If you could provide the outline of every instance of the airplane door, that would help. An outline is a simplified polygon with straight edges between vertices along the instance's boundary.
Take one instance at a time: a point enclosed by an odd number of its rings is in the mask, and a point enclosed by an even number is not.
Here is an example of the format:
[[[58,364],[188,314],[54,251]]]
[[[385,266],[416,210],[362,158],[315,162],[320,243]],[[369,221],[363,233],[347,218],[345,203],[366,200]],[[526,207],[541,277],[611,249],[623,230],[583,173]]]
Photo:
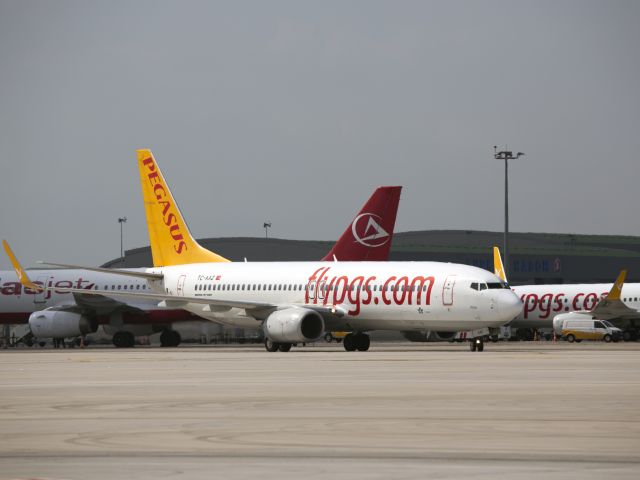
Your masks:
[[[451,275],[446,277],[443,288],[443,295],[442,297],[444,306],[449,306],[453,305],[453,292],[456,279],[456,275]]]
[[[46,297],[47,291],[39,291],[34,296],[34,304],[42,304],[46,303]],[[45,286],[49,280],[49,275],[41,275],[36,278],[34,283]]]
[[[184,296],[184,284],[186,279],[186,275],[180,275],[178,279],[177,288],[177,295],[180,296]]]

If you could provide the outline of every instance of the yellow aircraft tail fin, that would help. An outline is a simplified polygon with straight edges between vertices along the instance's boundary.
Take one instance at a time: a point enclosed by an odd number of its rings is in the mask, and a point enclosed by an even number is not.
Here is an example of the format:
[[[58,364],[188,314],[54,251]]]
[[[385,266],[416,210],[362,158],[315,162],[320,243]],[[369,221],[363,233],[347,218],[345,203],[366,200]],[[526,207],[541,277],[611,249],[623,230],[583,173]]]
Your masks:
[[[626,270],[622,270],[616,280],[610,291],[606,297],[607,300],[620,300],[621,296],[621,291],[625,281],[627,272]]]
[[[499,248],[496,246],[493,247],[494,270],[494,274],[498,277],[505,282],[507,282],[506,274],[504,268]]]
[[[25,287],[29,288],[37,292],[43,291],[42,287],[38,285],[33,283],[26,272],[17,259],[6,240],[3,240],[2,242],[5,251],[10,260],[15,271],[21,284]]]
[[[151,151],[147,149],[142,149],[137,151],[138,164],[147,223],[154,267],[196,263],[229,262],[229,260],[200,246],[192,236],[180,211],[156,162]]]

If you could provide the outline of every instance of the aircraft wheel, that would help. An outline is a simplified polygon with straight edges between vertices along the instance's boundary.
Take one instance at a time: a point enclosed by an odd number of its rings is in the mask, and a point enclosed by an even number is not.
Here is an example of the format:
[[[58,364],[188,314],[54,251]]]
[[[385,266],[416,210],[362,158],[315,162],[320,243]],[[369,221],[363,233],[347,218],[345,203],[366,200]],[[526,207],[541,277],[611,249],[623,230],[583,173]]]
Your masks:
[[[356,349],[359,351],[368,351],[368,350],[370,346],[370,339],[369,335],[362,333],[355,336]]]
[[[274,352],[278,351],[279,347],[279,344],[267,338],[264,343],[265,345],[265,349],[269,352]]]
[[[327,343],[331,343],[333,339],[333,338],[332,334],[328,332],[324,335],[324,339]]]
[[[477,346],[475,340],[471,340],[469,343],[470,349],[471,352],[475,352],[477,348]]]
[[[484,348],[484,343],[481,339],[479,343],[477,343],[477,351],[479,352],[483,352]]]
[[[181,336],[177,331],[173,330],[164,330],[161,334],[160,338],[160,342],[162,347],[177,347],[181,342]]]
[[[568,334],[566,338],[569,343],[573,343],[575,340],[575,336],[572,334]]]
[[[288,352],[291,350],[292,346],[292,344],[290,343],[280,343],[278,347],[278,350],[281,352]]]
[[[344,337],[343,344],[345,351],[351,352],[356,350],[356,346],[355,335],[351,334],[349,334]]]
[[[610,334],[606,334],[603,338],[603,339],[606,343],[610,343],[612,340],[612,338]]]
[[[135,343],[135,339],[132,333],[124,331],[120,331],[115,333],[112,340],[114,345],[118,348],[129,348],[133,347]]]

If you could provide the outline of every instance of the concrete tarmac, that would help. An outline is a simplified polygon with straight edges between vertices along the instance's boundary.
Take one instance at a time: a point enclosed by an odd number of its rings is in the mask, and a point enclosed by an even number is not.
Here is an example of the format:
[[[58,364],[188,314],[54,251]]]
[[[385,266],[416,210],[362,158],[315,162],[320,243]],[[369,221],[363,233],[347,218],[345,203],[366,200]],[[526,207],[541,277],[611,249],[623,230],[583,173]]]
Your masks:
[[[484,353],[471,353],[464,344],[373,344],[371,351],[346,353],[338,346],[295,347],[290,353],[266,353],[261,346],[213,347],[59,350],[0,350],[0,478],[111,479],[179,478],[376,479],[402,478],[543,479],[636,479],[640,470],[640,344],[577,344],[527,343],[488,344]]]

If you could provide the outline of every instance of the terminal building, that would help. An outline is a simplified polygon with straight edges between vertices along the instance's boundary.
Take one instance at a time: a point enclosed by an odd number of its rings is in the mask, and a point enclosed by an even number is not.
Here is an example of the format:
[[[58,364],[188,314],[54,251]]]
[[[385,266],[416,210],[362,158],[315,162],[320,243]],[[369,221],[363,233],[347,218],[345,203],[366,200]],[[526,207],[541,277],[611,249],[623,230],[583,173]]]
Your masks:
[[[626,236],[531,233],[509,233],[509,281],[513,285],[563,283],[612,283],[623,268],[628,270],[627,282],[640,282],[640,237]],[[460,230],[429,230],[394,234],[390,260],[405,261],[435,261],[467,264],[493,271],[492,246],[503,246],[503,232]],[[321,259],[331,248],[333,241],[290,240],[274,238],[229,237],[198,239],[200,245],[233,261],[314,261]],[[118,258],[105,263],[104,267],[147,267],[152,265],[150,247],[144,247],[125,251],[124,259]]]

